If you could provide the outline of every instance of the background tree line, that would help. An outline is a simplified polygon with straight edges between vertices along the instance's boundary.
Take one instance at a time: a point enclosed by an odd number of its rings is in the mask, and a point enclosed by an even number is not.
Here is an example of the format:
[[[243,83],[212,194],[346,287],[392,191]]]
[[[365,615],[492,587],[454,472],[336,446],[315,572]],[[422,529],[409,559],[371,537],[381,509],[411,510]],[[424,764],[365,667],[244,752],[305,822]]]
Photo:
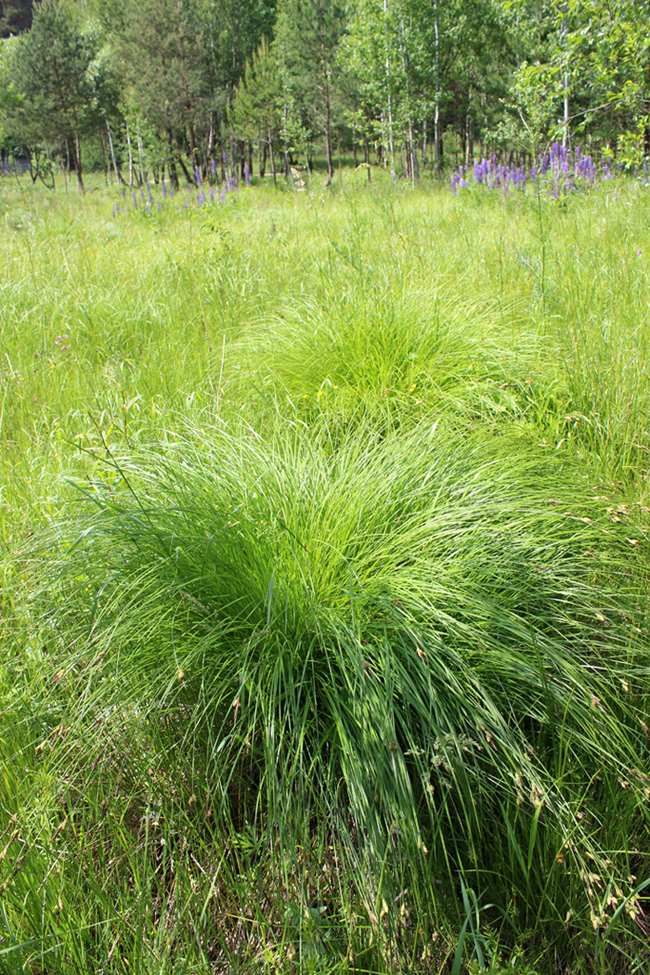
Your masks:
[[[32,8],[31,0],[4,0],[0,4],[0,141],[5,158],[22,153],[30,161],[33,177],[53,182],[57,168],[65,175],[73,170],[82,188],[85,161],[130,184],[164,176],[172,182],[237,179],[247,171],[291,178],[291,167],[324,164],[330,182],[343,155],[358,164],[378,163],[397,178],[418,179],[427,168],[439,176],[447,161],[469,165],[478,154],[535,154],[551,140],[608,150],[627,166],[641,165],[650,148],[650,0],[43,0]]]

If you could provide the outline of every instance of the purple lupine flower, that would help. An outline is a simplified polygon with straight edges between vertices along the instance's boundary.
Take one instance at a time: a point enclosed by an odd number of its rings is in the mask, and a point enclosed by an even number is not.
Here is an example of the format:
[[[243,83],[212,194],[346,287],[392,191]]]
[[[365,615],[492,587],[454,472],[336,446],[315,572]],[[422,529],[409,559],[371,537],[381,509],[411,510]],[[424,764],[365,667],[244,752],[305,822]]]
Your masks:
[[[126,195],[126,189],[123,185],[121,192],[122,194],[122,198],[125,199]]]
[[[209,188],[209,194],[211,202],[214,202],[214,190],[212,185],[210,185]]]
[[[250,170],[247,163],[245,163],[244,166],[244,171],[245,181],[247,186],[250,186]]]
[[[163,199],[167,199],[167,188],[164,180],[163,178],[161,185],[161,187]]]
[[[195,173],[197,185],[200,187],[202,186],[202,179],[199,167],[197,164],[195,167]]]
[[[216,164],[214,158],[212,158],[211,161],[211,169],[214,176],[216,176],[217,172]]]
[[[138,209],[137,197],[135,189],[132,190],[132,195],[133,205],[136,210]]]
[[[223,205],[226,199],[226,190],[225,185],[224,185],[221,191],[220,196],[220,201]]]
[[[222,153],[222,158],[224,166],[227,167],[227,161],[228,161],[227,157],[227,153],[225,149],[224,149]]]
[[[533,166],[530,173],[530,177],[532,181],[536,181],[537,179],[537,169],[534,164]]]
[[[142,202],[144,203],[144,190],[142,186],[140,188],[140,197]]]
[[[456,186],[455,177],[453,174],[450,179],[451,189],[452,194],[455,195],[457,194],[457,190]]]
[[[234,178],[230,177],[229,177],[227,183],[228,181],[228,189],[231,193],[235,191],[235,182]]]

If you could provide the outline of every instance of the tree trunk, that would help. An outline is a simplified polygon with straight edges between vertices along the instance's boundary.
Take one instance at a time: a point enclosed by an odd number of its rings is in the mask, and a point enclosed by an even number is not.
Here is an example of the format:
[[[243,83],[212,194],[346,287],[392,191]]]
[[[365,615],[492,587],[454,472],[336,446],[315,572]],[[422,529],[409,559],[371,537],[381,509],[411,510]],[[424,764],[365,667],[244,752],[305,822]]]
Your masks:
[[[109,186],[109,179],[110,169],[103,130],[100,126],[99,132],[102,151],[102,161],[106,185]]]
[[[179,181],[176,167],[174,159],[173,146],[173,141],[171,128],[167,128],[168,157],[168,166],[171,183],[174,190],[179,190]]]
[[[277,185],[276,173],[273,150],[272,135],[271,127],[269,125],[268,130],[268,141],[270,160],[271,169],[274,185]]]
[[[259,173],[261,179],[265,177],[266,164],[267,148],[267,144],[266,140],[260,140],[259,153]]]
[[[289,180],[290,174],[290,164],[288,152],[287,116],[288,112],[287,104],[285,97],[283,108],[283,148],[284,158],[285,176],[287,180]]]
[[[332,161],[330,128],[331,116],[329,81],[329,67],[327,57],[326,41],[323,20],[323,4],[321,1],[318,5],[321,68],[323,79],[323,91],[325,102],[325,114],[324,129],[326,156],[328,175],[326,185],[330,186],[333,178],[333,166]]]
[[[560,30],[560,44],[564,39],[565,45],[565,58],[562,83],[563,85],[563,107],[564,111],[563,126],[563,137],[562,144],[566,148],[569,137],[569,56],[568,25],[567,21],[568,13],[568,0],[565,0]]]
[[[470,87],[466,117],[465,121],[466,131],[466,145],[465,164],[470,165],[473,161],[474,148],[473,143],[473,121],[471,115],[471,110],[470,106],[471,102],[471,87]]]
[[[79,131],[75,130],[74,138],[72,143],[73,157],[73,163],[76,171],[79,190],[83,193],[85,190],[82,175],[82,169],[80,143],[78,132]]]
[[[139,162],[139,183],[141,186],[146,183],[148,174],[144,166],[144,157],[143,146],[139,128],[138,125],[137,132],[138,162]]]
[[[388,26],[388,4],[387,0],[383,0],[384,25],[385,41],[386,48],[385,69],[387,92],[388,143],[390,166],[391,180],[394,185],[396,181],[394,158],[393,123],[392,108],[391,81]]]
[[[133,160],[131,143],[128,122],[125,121],[125,126],[127,145],[129,168],[129,187],[131,188],[133,185]]]
[[[403,15],[400,22],[401,30],[402,64],[406,83],[407,114],[408,132],[408,153],[409,161],[408,168],[413,186],[415,185],[417,168],[411,108],[407,46],[404,21]]]
[[[438,0],[434,0],[434,21],[435,43],[435,80],[434,103],[434,173],[436,178],[439,178],[441,166],[440,151],[440,46],[439,27]]]
[[[109,145],[112,162],[118,184],[121,180],[119,172],[116,161],[113,142],[109,122],[107,117],[106,123]]]
[[[188,186],[191,186],[194,182],[194,176],[190,174],[188,170],[182,157],[180,154],[178,160],[181,168],[185,177]]]

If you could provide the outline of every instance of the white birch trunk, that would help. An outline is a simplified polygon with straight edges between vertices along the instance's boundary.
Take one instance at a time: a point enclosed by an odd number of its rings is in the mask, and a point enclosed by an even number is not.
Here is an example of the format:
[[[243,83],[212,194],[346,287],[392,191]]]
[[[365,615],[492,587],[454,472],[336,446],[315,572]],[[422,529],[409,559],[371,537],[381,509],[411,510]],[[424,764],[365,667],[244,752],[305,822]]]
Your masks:
[[[394,161],[394,147],[393,126],[390,61],[388,23],[388,4],[387,0],[383,0],[383,4],[385,35],[386,53],[385,67],[387,91],[387,109],[388,131],[388,142],[391,180],[394,186],[396,181],[396,177]]]

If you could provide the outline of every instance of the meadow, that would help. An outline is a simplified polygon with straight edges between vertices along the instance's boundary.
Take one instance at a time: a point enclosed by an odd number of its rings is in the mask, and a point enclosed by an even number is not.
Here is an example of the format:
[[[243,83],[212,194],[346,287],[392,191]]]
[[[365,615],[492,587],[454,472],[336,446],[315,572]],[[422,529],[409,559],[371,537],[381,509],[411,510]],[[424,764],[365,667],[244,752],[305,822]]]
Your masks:
[[[347,171],[335,189],[244,186],[202,206],[125,209],[116,188],[65,194],[0,180],[0,655],[0,972],[12,975],[248,973],[515,973],[643,973],[650,967],[650,760],[648,590],[650,407],[650,196],[643,182],[616,179],[578,196],[392,187]]]

